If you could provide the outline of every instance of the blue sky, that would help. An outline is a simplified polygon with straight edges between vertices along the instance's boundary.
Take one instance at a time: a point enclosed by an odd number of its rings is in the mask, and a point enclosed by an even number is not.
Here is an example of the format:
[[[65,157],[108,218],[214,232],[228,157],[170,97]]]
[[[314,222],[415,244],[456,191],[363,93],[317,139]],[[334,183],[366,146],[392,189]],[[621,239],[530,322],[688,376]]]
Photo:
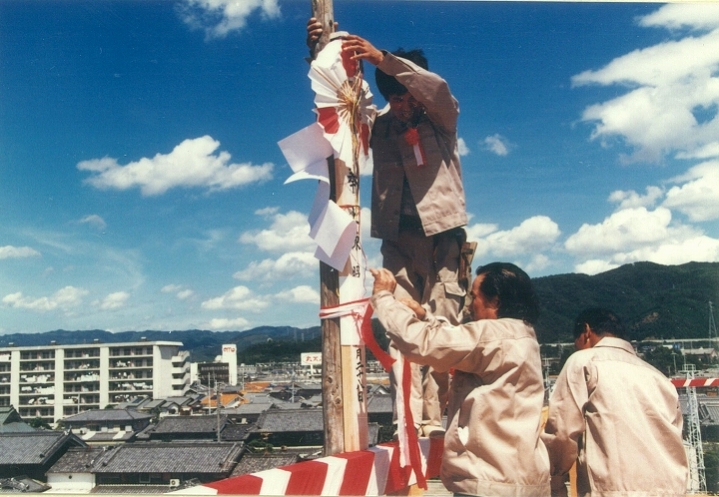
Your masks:
[[[309,181],[282,185],[291,172],[276,142],[310,124],[314,118],[304,39],[309,0],[66,1],[0,1],[0,333],[49,331],[54,329],[161,330],[191,329],[240,330],[262,325],[318,325],[318,266],[306,219],[316,187]],[[471,218],[467,233],[479,243],[475,261],[507,260],[520,264],[532,277],[572,272],[593,274],[636,260],[678,265],[689,261],[719,261],[719,4],[359,1],[334,0],[339,28],[363,36],[382,49],[423,47],[433,69],[447,79],[460,104],[464,178]],[[379,266],[378,242],[368,239],[368,222],[363,224],[365,249],[370,265]],[[369,207],[369,176],[363,176],[362,206]],[[372,67],[366,68],[377,106],[386,104],[374,88]]]

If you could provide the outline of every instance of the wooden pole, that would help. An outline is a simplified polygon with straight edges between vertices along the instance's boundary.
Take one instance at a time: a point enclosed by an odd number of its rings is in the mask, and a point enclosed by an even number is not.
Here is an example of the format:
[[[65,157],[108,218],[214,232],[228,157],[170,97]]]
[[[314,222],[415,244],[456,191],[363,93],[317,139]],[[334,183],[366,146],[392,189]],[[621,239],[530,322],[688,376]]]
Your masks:
[[[340,341],[340,318],[323,319],[321,324],[322,334],[322,381],[323,403],[324,437],[324,457],[344,452],[344,436],[341,348]],[[311,50],[313,59],[329,41],[330,34],[334,31],[334,17],[332,0],[311,0],[312,6],[312,16],[319,20],[323,26],[323,34],[318,42]],[[339,274],[337,270],[320,261],[320,287],[321,307],[326,308],[338,305],[340,301],[339,292]],[[330,183],[330,201],[337,201],[334,156],[327,158]]]
[[[365,363],[365,350],[360,338],[355,316],[348,316],[332,319],[324,319],[322,323],[324,433],[325,437],[324,454],[328,456],[342,452],[364,450],[368,447]],[[357,229],[354,246],[344,267],[340,272],[321,262],[320,266],[321,304],[324,309],[359,298],[364,292],[363,267],[364,257],[360,242],[359,167],[360,144],[358,140],[353,146],[353,164],[347,164],[333,156],[327,157],[330,187],[330,199],[348,213],[356,223]],[[331,0],[312,0],[313,16],[323,24],[323,35],[312,49],[313,59],[332,38],[331,34],[336,30]],[[359,123],[353,117],[350,121],[354,133],[359,134]]]
[[[330,40],[330,36],[334,31],[335,25],[332,0],[311,0],[312,8],[312,16],[322,23],[323,29],[323,33],[318,42],[312,49],[312,59],[314,59],[319,52]]]

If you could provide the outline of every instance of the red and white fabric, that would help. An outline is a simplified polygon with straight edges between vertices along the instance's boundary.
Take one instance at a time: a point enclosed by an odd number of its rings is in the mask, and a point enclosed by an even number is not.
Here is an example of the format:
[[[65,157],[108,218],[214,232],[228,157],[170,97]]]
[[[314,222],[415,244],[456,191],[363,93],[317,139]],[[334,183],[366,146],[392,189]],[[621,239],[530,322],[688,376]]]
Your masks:
[[[401,467],[399,461],[399,451],[396,441],[372,447],[366,450],[344,453],[273,469],[226,479],[203,485],[171,492],[171,494],[202,495],[302,495],[329,496],[384,495],[395,492],[415,484],[419,480],[410,467]],[[423,474],[419,478],[429,478],[438,476],[441,463],[443,444],[443,438],[421,438],[419,442]]]
[[[678,388],[695,387],[708,387],[719,386],[719,378],[696,378],[692,379],[680,378],[672,378],[671,381],[674,386]]]

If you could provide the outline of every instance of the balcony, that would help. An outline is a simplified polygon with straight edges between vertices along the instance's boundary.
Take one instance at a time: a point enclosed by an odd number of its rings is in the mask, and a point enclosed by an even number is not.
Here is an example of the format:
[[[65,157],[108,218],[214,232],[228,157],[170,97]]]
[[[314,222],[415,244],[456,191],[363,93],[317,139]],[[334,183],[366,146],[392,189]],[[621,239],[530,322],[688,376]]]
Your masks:
[[[54,384],[55,380],[54,374],[40,374],[36,375],[22,374],[20,376],[20,383],[47,384]]]
[[[153,388],[152,382],[110,382],[110,392],[152,392]]]
[[[78,382],[99,382],[100,378],[99,373],[93,372],[89,372],[81,374],[66,374],[64,377],[64,381],[69,383]]]
[[[100,360],[90,360],[88,361],[65,361],[64,367],[66,371],[95,369],[100,369]]]

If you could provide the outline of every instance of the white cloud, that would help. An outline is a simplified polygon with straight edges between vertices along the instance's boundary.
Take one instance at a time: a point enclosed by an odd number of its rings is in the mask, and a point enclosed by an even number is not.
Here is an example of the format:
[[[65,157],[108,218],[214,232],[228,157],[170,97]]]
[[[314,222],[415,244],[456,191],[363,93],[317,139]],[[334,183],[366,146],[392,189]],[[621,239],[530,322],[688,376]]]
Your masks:
[[[617,267],[619,267],[619,264],[614,264],[607,261],[596,259],[592,259],[594,260],[589,260],[575,266],[575,272],[585,274],[592,275],[608,271]]]
[[[654,206],[657,200],[662,197],[664,192],[661,188],[654,186],[648,186],[646,189],[646,195],[641,195],[633,190],[623,191],[619,190],[612,192],[608,198],[609,202],[618,204],[618,210],[636,207],[650,207]]]
[[[576,255],[593,254],[608,254],[613,252],[627,250],[637,246],[656,244],[669,237],[671,230],[669,226],[672,217],[669,209],[659,207],[652,212],[643,207],[619,210],[607,218],[600,224],[592,225],[584,223],[576,233],[570,236],[565,243],[565,248],[571,253]]]
[[[470,151],[470,150],[466,144],[465,140],[462,138],[458,138],[457,145],[458,150],[458,154],[461,156],[465,156],[469,155]]]
[[[180,300],[185,300],[193,296],[194,294],[195,293],[191,290],[190,289],[186,289],[179,291],[176,295],[176,297]]]
[[[547,216],[535,216],[523,221],[520,225],[505,231],[489,231],[496,226],[486,224],[469,226],[467,230],[469,241],[477,241],[478,245],[475,255],[475,259],[486,257],[490,255],[497,257],[511,257],[521,255],[530,255],[534,256],[541,251],[550,249],[561,234],[558,225]],[[476,233],[486,233],[477,237]]]
[[[93,159],[79,162],[76,167],[82,171],[88,171],[94,175],[84,181],[98,189],[113,189],[124,190],[138,186],[144,196],[160,195],[172,188],[182,187],[186,188],[199,187],[207,188],[211,191],[228,189],[271,179],[273,166],[270,162],[259,166],[230,163],[231,155],[224,151],[214,154],[221,143],[208,136],[185,140],[174,148],[169,154],[157,154],[152,158],[143,158],[138,161],[122,166],[114,158]]]
[[[279,211],[279,207],[273,206],[269,207],[267,207],[259,209],[254,212],[257,215],[261,216],[270,217],[278,213]]]
[[[534,254],[528,262],[523,269],[528,273],[531,273],[545,269],[546,267],[550,265],[551,261],[546,255],[542,254]]]
[[[719,133],[719,78],[715,77],[719,64],[719,28],[706,34],[668,41],[646,48],[635,50],[612,61],[603,68],[585,71],[572,77],[574,86],[593,84],[606,85],[624,85],[630,88],[626,93],[608,101],[591,105],[584,110],[582,119],[593,124],[592,138],[607,144],[611,138],[619,138],[634,150],[625,160],[659,162],[667,154],[676,152],[678,157],[705,156],[716,148],[716,137]],[[684,26],[700,28],[716,28],[717,6],[708,4],[695,5],[675,4],[665,6],[640,20],[640,25],[673,28]]]
[[[180,285],[171,284],[164,286],[161,290],[161,292],[166,293],[174,293],[177,299],[181,300],[185,300],[189,298],[195,294],[191,289],[187,289]]]
[[[226,331],[243,330],[248,328],[250,323],[247,319],[239,317],[237,318],[228,319],[226,318],[215,318],[210,320],[204,328],[211,330],[220,331]]]
[[[100,309],[105,310],[113,310],[118,309],[124,307],[128,300],[130,296],[130,294],[121,290],[120,292],[115,292],[108,295],[100,302],[96,302]]]
[[[260,312],[269,306],[269,302],[267,298],[255,296],[251,290],[244,286],[236,286],[221,296],[202,302],[201,307],[207,310],[247,310],[255,312]]]
[[[245,269],[235,272],[233,277],[239,280],[246,281],[252,281],[258,283],[269,282],[296,277],[308,277],[317,272],[319,263],[310,252],[287,252],[275,260],[271,259],[266,259],[258,262],[253,260]]]
[[[280,300],[295,303],[320,304],[320,294],[314,289],[307,285],[301,285],[286,291],[280,292],[276,294],[276,298]]]
[[[677,265],[689,262],[719,262],[719,240],[702,235],[681,239],[671,238],[654,245],[646,246],[625,252],[618,252],[610,255],[604,259],[591,259],[575,265],[575,271],[587,274],[594,274],[612,269],[625,264],[643,261],[648,261],[665,265]]]
[[[684,184],[672,187],[666,194],[666,199],[663,205],[686,214],[691,221],[707,221],[719,218],[719,161],[710,161],[692,167],[683,175],[671,181]]]
[[[701,159],[699,160],[714,158],[719,157],[719,142],[710,142],[703,146],[697,149],[687,152],[681,152],[677,153],[676,158],[681,159]]]
[[[264,18],[274,18],[280,16],[280,9],[278,5],[278,0],[185,0],[184,4],[181,4],[178,10],[183,21],[193,29],[205,30],[206,38],[222,38],[234,31],[242,31],[247,24],[248,19],[256,10]]]
[[[488,235],[498,230],[498,224],[479,223],[468,225],[465,229],[467,236],[468,240],[475,241]]]
[[[88,215],[79,220],[79,224],[87,224],[99,230],[104,230],[107,225],[103,218],[98,215],[94,214],[92,215]]]
[[[10,307],[18,309],[25,309],[40,312],[46,312],[59,309],[64,310],[79,306],[82,302],[82,298],[89,293],[87,290],[71,286],[66,286],[48,297],[42,297],[36,298],[30,297],[26,297],[20,292],[6,295],[2,300],[2,303]]]
[[[504,137],[499,134],[495,134],[487,137],[484,140],[485,149],[495,154],[500,156],[504,156],[508,155],[510,147],[509,141]]]
[[[719,4],[708,2],[696,2],[694,3],[678,3],[666,5],[653,13],[646,16],[641,19],[639,25],[649,27],[664,27],[672,29],[678,29],[683,27],[687,27],[699,29],[711,29],[719,27]]]
[[[286,214],[274,214],[272,217],[272,223],[269,229],[245,232],[240,235],[239,242],[247,244],[253,244],[263,250],[271,252],[294,251],[314,251],[315,245],[309,235],[309,225],[307,216],[296,211],[291,211]]]
[[[37,251],[31,248],[26,246],[22,247],[16,247],[8,245],[6,246],[0,246],[0,260],[5,259],[12,259],[34,257],[39,257],[41,254]]]
[[[680,264],[692,261],[713,262],[719,261],[719,240],[707,236],[698,229],[672,223],[671,211],[663,206],[651,211],[643,207],[620,210],[614,213],[599,224],[593,225],[585,224],[565,241],[565,247],[570,254],[577,256],[581,260],[575,266],[576,271],[591,274],[604,271],[625,264],[640,261],[648,261],[667,265]]]

